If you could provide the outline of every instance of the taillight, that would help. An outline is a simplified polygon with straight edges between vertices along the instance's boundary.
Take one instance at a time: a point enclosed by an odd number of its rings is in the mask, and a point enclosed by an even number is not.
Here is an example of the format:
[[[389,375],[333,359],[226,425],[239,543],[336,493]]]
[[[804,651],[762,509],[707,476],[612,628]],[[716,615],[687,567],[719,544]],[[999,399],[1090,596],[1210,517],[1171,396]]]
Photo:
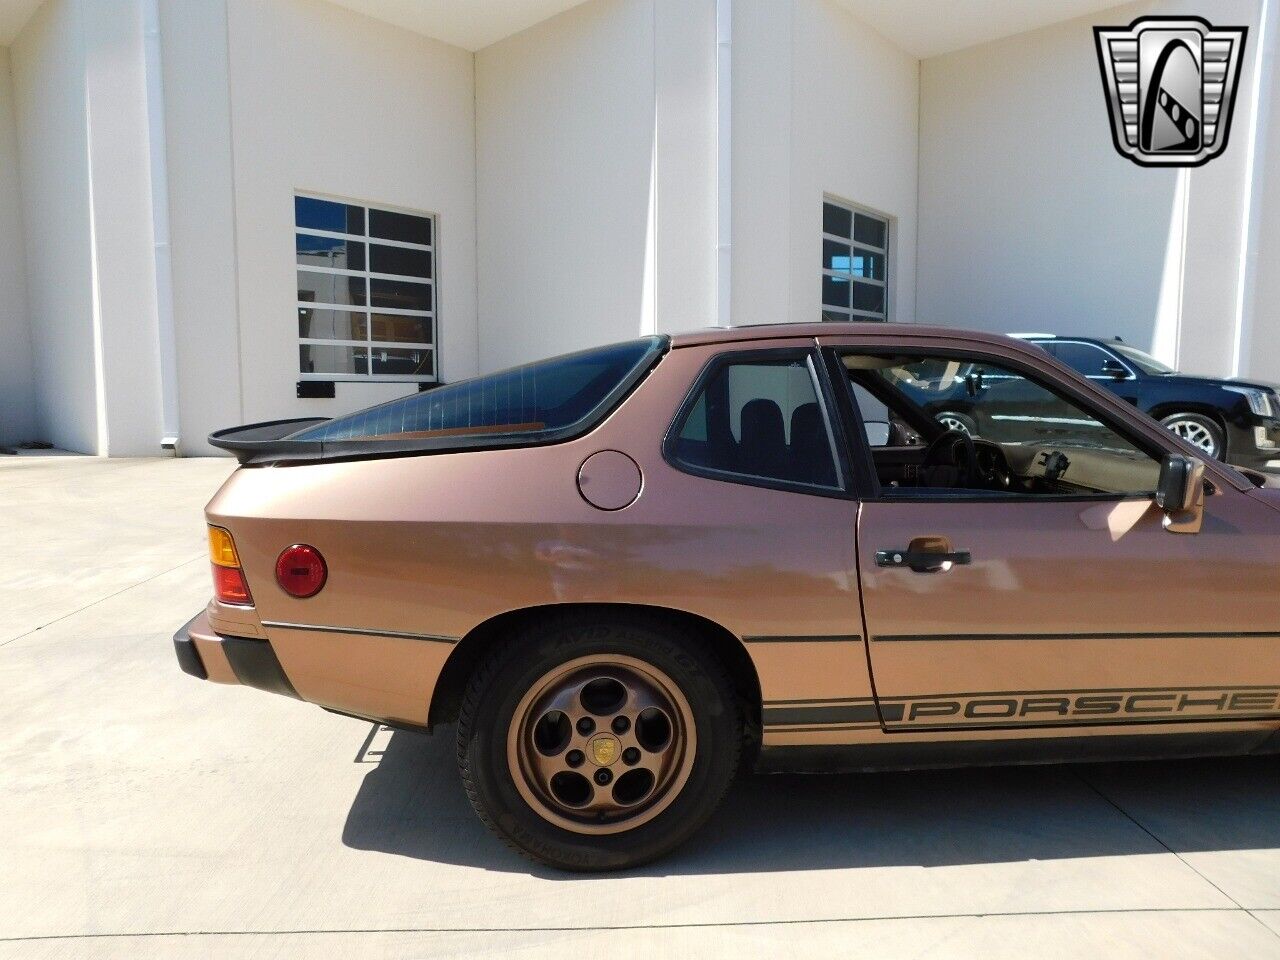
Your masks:
[[[222,527],[208,526],[208,533],[210,557],[212,565],[215,598],[221,603],[237,605],[252,605],[253,601],[241,568],[236,550],[230,533]]]
[[[281,588],[290,595],[299,598],[311,597],[321,590],[327,578],[327,570],[323,557],[316,548],[305,544],[295,544],[282,551],[278,558],[276,566],[276,577]]]

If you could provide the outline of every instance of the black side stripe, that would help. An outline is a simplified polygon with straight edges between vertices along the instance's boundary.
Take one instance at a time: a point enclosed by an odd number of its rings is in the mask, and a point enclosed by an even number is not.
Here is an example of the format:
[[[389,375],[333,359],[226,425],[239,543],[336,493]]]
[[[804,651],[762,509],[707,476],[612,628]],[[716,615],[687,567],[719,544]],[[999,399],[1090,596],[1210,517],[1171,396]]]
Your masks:
[[[875,726],[879,724],[881,716],[874,703],[846,704],[847,705],[764,707],[762,719],[765,726],[784,725],[797,725],[866,724]],[[905,707],[901,704],[883,706],[884,720],[889,721],[899,721],[903,719]]]
[[[338,633],[417,640],[453,644],[457,643],[458,638],[438,635],[369,629],[363,628],[305,624],[262,620],[264,627],[304,631],[330,633]]]
[[[859,635],[760,635],[743,637],[745,643],[785,643],[808,642],[832,642],[861,643],[863,638]]]
[[[1257,639],[1280,638],[1280,632],[1268,631],[1253,632],[1185,632],[1101,633],[1027,633],[1005,634],[931,634],[877,635],[872,637],[873,642],[927,642],[960,641],[973,642],[1010,640],[1025,641],[1048,640],[1126,640],[1159,639]]]

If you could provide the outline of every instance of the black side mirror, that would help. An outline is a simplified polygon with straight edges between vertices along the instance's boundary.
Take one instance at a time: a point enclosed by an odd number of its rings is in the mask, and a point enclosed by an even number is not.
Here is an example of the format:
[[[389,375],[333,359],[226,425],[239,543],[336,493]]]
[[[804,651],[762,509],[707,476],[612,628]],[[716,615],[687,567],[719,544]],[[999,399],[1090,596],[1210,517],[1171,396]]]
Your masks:
[[[965,380],[966,391],[969,397],[974,398],[978,397],[984,390],[983,375],[981,370],[975,370],[966,375]]]
[[[1118,361],[1110,358],[1105,360],[1102,366],[1102,374],[1116,380],[1126,380],[1129,374],[1125,366]]]
[[[1199,459],[1179,454],[1169,454],[1162,462],[1155,498],[1157,506],[1166,514],[1165,527],[1172,532],[1199,532],[1204,504],[1204,481],[1205,463]]]

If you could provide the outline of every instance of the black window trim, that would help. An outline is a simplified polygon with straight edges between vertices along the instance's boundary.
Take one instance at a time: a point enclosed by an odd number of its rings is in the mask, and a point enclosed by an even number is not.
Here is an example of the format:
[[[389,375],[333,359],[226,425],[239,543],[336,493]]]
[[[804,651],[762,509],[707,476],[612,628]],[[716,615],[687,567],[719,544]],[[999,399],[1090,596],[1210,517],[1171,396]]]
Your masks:
[[[661,446],[663,458],[670,467],[686,474],[717,481],[833,499],[852,500],[858,499],[850,481],[849,444],[843,434],[842,419],[833,406],[836,394],[829,381],[829,373],[818,348],[813,346],[732,350],[716,354],[705,363],[691,385],[665,432]],[[817,399],[834,448],[832,452],[837,472],[837,486],[829,487],[717,470],[688,463],[677,457],[676,448],[679,434],[707,384],[726,365],[768,365],[787,360],[803,360],[817,386]]]
[[[859,457],[846,450],[855,462],[865,458],[871,470],[859,472],[862,485],[854,491],[860,501],[901,504],[910,503],[1030,503],[1065,502],[1112,502],[1152,499],[1155,492],[1059,494],[978,493],[960,496],[949,495],[898,497],[885,494],[874,468],[874,458],[871,446],[868,442],[847,374],[840,376],[838,372],[846,370],[840,360],[841,355],[852,353],[872,354],[889,353],[898,356],[938,357],[965,360],[987,361],[1004,366],[1035,382],[1061,399],[1079,405],[1159,464],[1172,451],[1158,446],[1152,441],[1129,430],[1090,398],[1045,382],[1044,376],[1020,358],[999,355],[979,349],[972,350],[942,347],[914,346],[879,346],[870,343],[831,345],[820,348],[828,355],[831,378],[842,381],[840,392],[845,398],[840,410],[849,417],[845,432],[864,453]],[[1212,492],[1212,482],[1207,480],[1208,492]]]
[[[1128,371],[1124,381],[1132,381],[1138,379],[1137,374],[1129,363],[1116,352],[1099,343],[1075,338],[1054,338],[1038,341],[1027,341],[1043,345],[1068,344],[1091,347],[1101,352],[1104,356],[1121,364]],[[1110,380],[1114,379],[1100,374],[1096,375],[1085,374],[1080,371],[1075,371],[1088,379],[1095,380]],[[1057,360],[1065,365],[1071,366],[1056,353],[1050,350],[1045,350]]]

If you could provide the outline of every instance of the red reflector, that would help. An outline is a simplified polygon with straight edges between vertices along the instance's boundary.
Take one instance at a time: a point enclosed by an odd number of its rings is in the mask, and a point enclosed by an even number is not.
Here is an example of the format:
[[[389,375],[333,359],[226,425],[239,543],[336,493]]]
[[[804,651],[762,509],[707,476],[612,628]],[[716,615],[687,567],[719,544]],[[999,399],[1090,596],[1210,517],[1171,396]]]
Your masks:
[[[227,567],[212,564],[215,598],[222,603],[241,605],[252,605],[252,599],[242,572],[238,567]]]
[[[294,597],[303,598],[311,597],[320,591],[326,582],[327,570],[323,557],[314,547],[303,544],[296,544],[287,548],[279,555],[276,566],[277,581],[283,590]]]

